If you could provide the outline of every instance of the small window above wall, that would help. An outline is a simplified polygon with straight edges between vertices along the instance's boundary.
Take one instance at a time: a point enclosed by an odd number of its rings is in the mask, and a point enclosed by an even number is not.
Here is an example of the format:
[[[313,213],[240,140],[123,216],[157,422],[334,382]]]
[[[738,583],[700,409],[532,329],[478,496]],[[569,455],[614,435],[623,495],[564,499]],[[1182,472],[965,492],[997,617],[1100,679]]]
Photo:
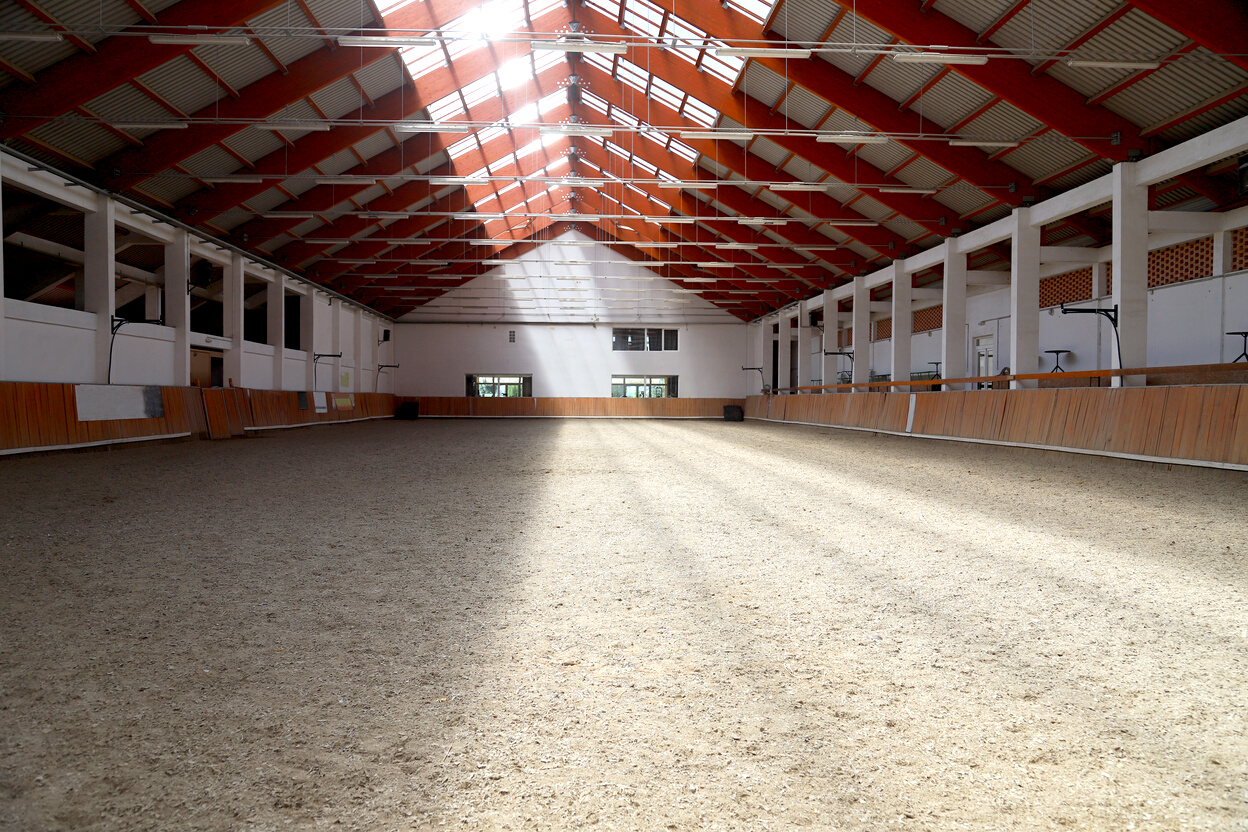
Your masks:
[[[612,397],[635,398],[653,398],[678,397],[678,376],[629,376],[617,375],[612,377]]]
[[[471,397],[532,397],[532,375],[467,375],[466,380],[466,396]]]
[[[670,329],[614,328],[613,333],[612,347],[614,351],[674,351],[678,349],[679,340],[678,335],[678,330]]]

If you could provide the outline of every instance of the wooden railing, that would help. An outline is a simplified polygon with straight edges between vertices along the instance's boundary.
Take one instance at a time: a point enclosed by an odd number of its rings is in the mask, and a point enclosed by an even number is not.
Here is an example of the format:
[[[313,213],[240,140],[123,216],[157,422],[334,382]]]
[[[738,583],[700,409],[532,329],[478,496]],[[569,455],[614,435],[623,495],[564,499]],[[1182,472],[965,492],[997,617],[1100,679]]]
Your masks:
[[[392,394],[354,393],[352,408],[334,408],[330,394],[320,392],[307,395],[321,398],[325,411],[317,413],[312,399],[307,409],[299,409],[299,393],[280,391],[160,387],[164,416],[155,418],[79,421],[73,384],[0,382],[0,452],[83,447],[165,437],[200,436],[217,440],[242,435],[249,430],[393,416],[395,398]]]
[[[932,387],[942,385],[984,385],[994,389],[1003,389],[1012,380],[1031,380],[1056,382],[1143,376],[1151,383],[1175,384],[1237,384],[1248,383],[1248,362],[1204,365],[1184,365],[1114,370],[1095,370],[1052,373],[1012,374],[945,379],[896,380],[883,380],[825,385],[782,388],[772,391],[773,394],[786,394],[834,392],[857,392],[861,389],[874,392],[884,392],[892,388]],[[1176,376],[1183,380],[1169,380]]]

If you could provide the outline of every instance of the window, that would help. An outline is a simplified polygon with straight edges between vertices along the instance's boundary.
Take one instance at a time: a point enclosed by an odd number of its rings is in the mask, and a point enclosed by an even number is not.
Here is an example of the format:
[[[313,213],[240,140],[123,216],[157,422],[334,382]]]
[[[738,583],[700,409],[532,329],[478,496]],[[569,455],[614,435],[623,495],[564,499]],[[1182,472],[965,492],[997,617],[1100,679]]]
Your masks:
[[[614,328],[612,345],[613,351],[674,351],[678,349],[678,330],[630,328]]]
[[[467,397],[532,397],[532,375],[467,375]]]
[[[653,398],[678,397],[678,376],[612,376],[612,397],[639,398]]]

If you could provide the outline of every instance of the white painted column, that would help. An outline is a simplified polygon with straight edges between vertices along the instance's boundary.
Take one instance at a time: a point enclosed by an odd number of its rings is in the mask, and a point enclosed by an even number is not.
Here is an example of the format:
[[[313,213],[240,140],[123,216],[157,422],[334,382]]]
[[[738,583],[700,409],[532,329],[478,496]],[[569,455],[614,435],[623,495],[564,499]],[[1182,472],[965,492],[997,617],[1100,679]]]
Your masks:
[[[161,300],[162,292],[160,286],[154,285],[149,285],[144,287],[144,316],[145,320],[153,321],[160,319],[161,309]]]
[[[1222,276],[1232,271],[1233,259],[1233,231],[1221,231],[1213,234],[1213,253],[1212,276]]]
[[[6,311],[4,261],[2,250],[0,250],[0,381],[8,379],[5,348],[6,338]],[[3,225],[3,204],[0,200],[0,247],[5,236]],[[2,171],[0,172],[0,187],[3,183]]]
[[[285,304],[285,276],[278,271],[266,288],[266,310],[268,342],[274,349],[272,369],[272,389],[280,391],[284,389]]]
[[[852,347],[854,354],[852,381],[856,383],[868,382],[872,365],[870,333],[870,292],[866,285],[864,276],[854,276],[853,289],[852,334]]]
[[[1108,293],[1108,284],[1109,264],[1105,263],[1097,263],[1092,265],[1091,269],[1092,273],[1092,297],[1095,299],[1104,298]]]
[[[791,354],[792,329],[789,318],[782,312],[778,317],[778,337],[777,341],[778,363],[776,386],[778,390],[790,387]]]
[[[1136,163],[1119,162],[1111,173],[1113,194],[1112,241],[1112,301],[1118,308],[1121,353],[1116,357],[1115,368],[1147,367],[1148,269],[1148,207],[1147,188],[1136,184],[1137,168]],[[1128,378],[1115,378],[1113,386],[1143,386],[1146,380],[1142,375]]]
[[[1014,227],[1012,236],[1010,301],[1011,331],[1010,365],[1012,374],[1030,374],[1039,372],[1039,287],[1041,230],[1030,223],[1030,207],[1018,207],[1013,212]],[[1010,382],[1012,389],[1034,388],[1038,383],[1034,380]]]
[[[822,363],[823,385],[830,385],[838,383],[839,356],[825,354],[830,351],[838,351],[840,325],[838,301],[834,300],[832,290],[823,290],[823,321],[824,333],[821,359]]]
[[[315,290],[309,288],[306,294],[302,296],[300,304],[300,333],[301,349],[306,352],[304,387],[305,391],[312,392],[316,390],[316,381],[317,368],[314,358],[314,354],[316,350],[316,305],[318,301]]]
[[[351,388],[353,392],[364,392],[372,388],[364,386],[365,378],[366,356],[371,352],[368,348],[365,330],[366,320],[362,309],[355,306],[354,311],[355,338],[354,355],[354,375]]]
[[[174,349],[173,382],[175,386],[190,386],[190,298],[189,294],[190,238],[188,232],[175,229],[173,241],[164,246],[164,280],[166,325],[174,330]]]
[[[805,301],[799,303],[797,339],[798,369],[798,386],[810,386],[813,380],[812,369],[812,328],[810,324],[810,311]]]
[[[243,359],[244,261],[242,255],[234,251],[231,255],[230,263],[225,267],[222,284],[223,310],[223,335],[231,341],[223,357],[224,387],[243,387]]]
[[[115,203],[107,195],[97,194],[97,209],[84,215],[84,309],[96,315],[96,338],[95,383],[109,383],[110,348],[112,340],[112,319],[115,309]]]
[[[331,314],[331,342],[329,353],[335,355],[332,361],[330,392],[339,393],[341,389],[341,374],[343,370],[343,363],[342,356],[344,339],[342,335],[341,319],[342,303],[338,298],[332,298],[329,303]]]
[[[958,238],[952,237],[945,241],[945,254],[943,272],[941,373],[944,378],[963,378],[970,375],[967,360],[968,349],[966,320],[967,310],[967,260],[965,255],[958,250]],[[963,385],[942,385],[944,390],[963,389]]]
[[[770,371],[770,362],[767,348],[770,334],[770,326],[765,318],[761,318],[756,322],[757,330],[754,334],[754,343],[751,351],[752,357],[751,366],[763,367],[763,372],[757,379],[759,393],[767,383],[767,378]],[[754,390],[755,379],[751,378],[747,385],[747,390]]]
[[[892,272],[892,326],[890,343],[891,347],[891,376],[893,381],[909,381],[912,362],[911,358],[913,318],[912,314],[912,277],[905,271],[903,263],[895,262],[889,268]],[[897,392],[909,392],[911,388],[907,385],[891,388]]]

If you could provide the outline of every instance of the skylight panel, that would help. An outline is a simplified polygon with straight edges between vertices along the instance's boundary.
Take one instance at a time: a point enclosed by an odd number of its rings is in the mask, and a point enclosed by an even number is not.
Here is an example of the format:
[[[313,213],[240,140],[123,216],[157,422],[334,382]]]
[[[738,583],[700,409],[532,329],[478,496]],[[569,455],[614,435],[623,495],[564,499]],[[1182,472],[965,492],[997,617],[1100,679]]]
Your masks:
[[[516,151],[515,156],[518,158],[524,158],[541,149],[544,143],[542,139],[538,139],[527,144]]]
[[[461,92],[468,107],[470,108],[498,95],[498,80],[494,74],[490,74],[471,83],[462,88]]]
[[[609,112],[610,106],[606,101],[591,93],[582,91],[581,97],[581,101],[597,111],[605,115]]]
[[[492,125],[478,131],[476,135],[479,141],[484,144],[507,133],[506,128],[496,125]]]
[[[727,0],[728,5],[732,8],[743,13],[760,23],[764,22],[770,14],[773,3],[772,0]]]
[[[465,114],[462,102],[456,91],[431,104],[428,108],[430,119],[436,122],[446,120],[454,116]]]
[[[566,93],[562,91],[558,91],[549,94],[538,100],[538,108],[540,113],[543,114],[567,101]]]
[[[653,128],[640,130],[640,135],[660,146],[665,147],[669,136],[668,134]]]
[[[586,0],[586,5],[605,14],[613,19],[618,19],[620,8],[620,3],[615,0]]]
[[[605,144],[607,150],[614,154],[627,160],[631,154],[623,148],[613,142],[606,141]]]
[[[712,126],[720,114],[708,104],[690,95],[687,98],[680,114],[707,127]]]
[[[627,0],[624,12],[623,23],[625,27],[648,37],[657,37],[660,33],[663,17],[663,11],[646,0]]]
[[[648,196],[647,192],[641,188],[634,184],[630,182],[625,184],[625,188],[643,197]]]
[[[744,65],[746,59],[738,57],[720,57],[714,54],[714,48],[727,45],[717,41],[710,41],[702,60],[702,67],[728,84],[734,84]]]
[[[699,153],[691,147],[677,140],[673,139],[668,148],[673,152],[691,162],[696,161],[699,155]]]
[[[638,158],[633,160],[634,165],[652,176],[656,175],[658,171],[658,168],[641,159]]]
[[[504,90],[512,89],[530,81],[535,77],[531,56],[524,56],[504,63],[497,71],[498,83]]]
[[[645,92],[649,78],[649,74],[630,61],[623,59],[619,59],[617,64],[616,75],[622,81],[640,92]]]
[[[656,100],[675,110],[679,110],[684,94],[680,89],[656,77],[651,79],[650,95]]]
[[[445,65],[445,55],[442,45],[438,43],[427,47],[412,47],[400,51],[409,72],[413,78],[418,79],[429,72]]]
[[[450,145],[446,150],[448,155],[452,160],[471,150],[477,149],[476,135],[470,135]]]
[[[595,52],[590,52],[581,54],[581,60],[609,74],[613,71],[613,56]]]
[[[513,113],[507,120],[511,124],[515,125],[524,124],[530,124],[536,122],[539,117],[537,104],[535,102],[524,105]]]
[[[631,127],[638,127],[642,122],[637,117],[621,108],[612,106],[610,113],[611,118],[618,123]]]

